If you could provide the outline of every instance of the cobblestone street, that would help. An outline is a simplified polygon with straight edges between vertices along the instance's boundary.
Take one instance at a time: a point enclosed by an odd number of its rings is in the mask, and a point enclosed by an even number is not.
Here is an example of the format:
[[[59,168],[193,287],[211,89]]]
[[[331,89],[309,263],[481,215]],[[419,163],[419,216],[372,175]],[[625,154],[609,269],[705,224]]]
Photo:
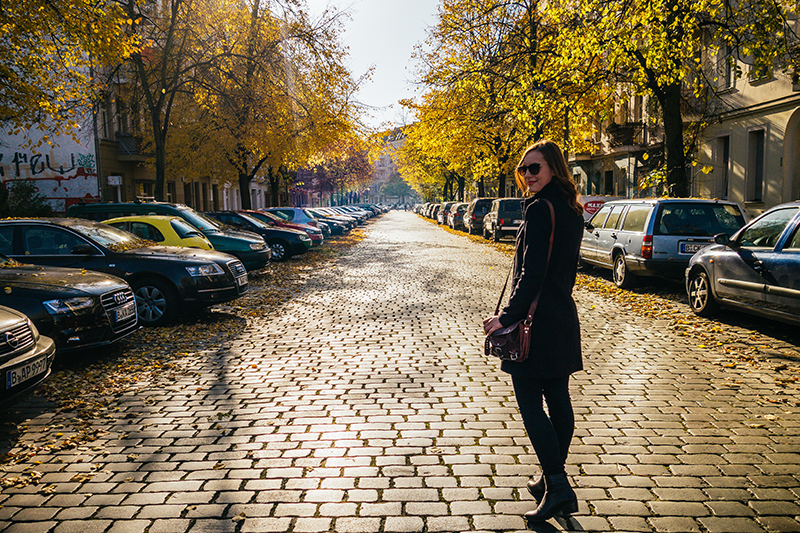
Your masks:
[[[523,429],[508,376],[483,355],[481,320],[492,312],[511,260],[500,252],[444,230],[411,213],[392,211],[367,225],[365,239],[332,267],[315,271],[304,288],[272,317],[260,319],[236,342],[186,358],[184,370],[158,384],[140,386],[123,395],[113,411],[95,424],[106,433],[91,445],[37,456],[38,485],[4,487],[0,493],[0,531],[37,533],[330,532],[337,533],[503,531],[526,530],[522,515],[536,505],[525,489],[526,480],[540,471]],[[566,468],[580,501],[579,512],[568,520],[554,519],[536,531],[728,533],[800,532],[800,408],[794,403],[771,401],[776,386],[773,366],[723,368],[683,337],[592,292],[577,291],[586,370],[572,377],[577,429]],[[28,421],[24,439],[57,439],[51,412],[43,411]],[[25,475],[24,465],[11,465],[0,477]],[[797,382],[786,389],[797,400]]]

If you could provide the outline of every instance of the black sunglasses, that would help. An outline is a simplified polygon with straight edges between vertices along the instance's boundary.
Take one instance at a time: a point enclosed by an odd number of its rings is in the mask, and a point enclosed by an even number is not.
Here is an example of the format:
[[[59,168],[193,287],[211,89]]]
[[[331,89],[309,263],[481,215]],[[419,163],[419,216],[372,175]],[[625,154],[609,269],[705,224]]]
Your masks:
[[[540,172],[541,168],[541,163],[533,163],[529,165],[522,165],[517,167],[516,171],[523,177],[528,171],[532,175],[536,175]]]

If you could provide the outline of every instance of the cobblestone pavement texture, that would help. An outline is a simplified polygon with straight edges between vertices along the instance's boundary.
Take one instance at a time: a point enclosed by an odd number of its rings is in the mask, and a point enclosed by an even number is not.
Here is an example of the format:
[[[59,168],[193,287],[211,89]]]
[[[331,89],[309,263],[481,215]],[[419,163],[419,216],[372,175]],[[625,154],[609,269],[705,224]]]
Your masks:
[[[516,407],[508,377],[482,354],[481,319],[493,308],[510,259],[494,249],[447,232],[410,213],[392,212],[369,224],[366,239],[332,267],[315,273],[301,292],[273,317],[257,320],[247,334],[229,345],[189,357],[189,373],[178,374],[164,386],[143,386],[122,396],[116,409],[96,425],[108,432],[92,445],[41,456],[39,484],[4,488],[0,496],[0,530],[8,532],[154,533],[209,532],[433,532],[525,530],[522,514],[535,506],[523,487],[539,470]],[[553,519],[537,531],[734,532],[800,531],[800,409],[764,400],[776,385],[770,369],[723,368],[706,361],[698,349],[674,333],[587,291],[577,291],[587,368],[571,380],[577,427],[567,469],[580,501],[580,511],[569,519]],[[55,439],[47,412],[28,420],[27,439]],[[2,476],[27,474],[11,465]]]

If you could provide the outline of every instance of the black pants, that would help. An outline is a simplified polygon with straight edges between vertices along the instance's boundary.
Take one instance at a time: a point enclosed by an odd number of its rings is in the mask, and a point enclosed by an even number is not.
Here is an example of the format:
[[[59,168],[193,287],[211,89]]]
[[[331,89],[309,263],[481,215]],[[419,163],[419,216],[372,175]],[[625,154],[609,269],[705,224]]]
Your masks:
[[[569,393],[569,377],[541,380],[511,376],[517,401],[526,431],[537,455],[544,475],[552,475],[564,473],[564,467],[574,430],[574,416]],[[543,398],[546,402],[548,411],[546,414],[543,407]]]

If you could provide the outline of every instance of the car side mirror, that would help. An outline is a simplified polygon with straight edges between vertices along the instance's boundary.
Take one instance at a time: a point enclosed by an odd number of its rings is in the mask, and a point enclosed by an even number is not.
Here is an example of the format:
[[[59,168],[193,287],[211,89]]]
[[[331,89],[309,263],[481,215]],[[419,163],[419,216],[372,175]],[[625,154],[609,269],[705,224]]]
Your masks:
[[[724,233],[721,233],[714,236],[714,243],[724,245],[726,246],[735,247],[735,241],[731,241],[730,236]]]
[[[595,229],[593,225],[589,221],[585,221],[584,224],[584,226],[586,230],[591,232],[592,231]]]
[[[91,246],[87,244],[80,244],[73,247],[70,254],[77,255],[95,255],[95,249]]]

